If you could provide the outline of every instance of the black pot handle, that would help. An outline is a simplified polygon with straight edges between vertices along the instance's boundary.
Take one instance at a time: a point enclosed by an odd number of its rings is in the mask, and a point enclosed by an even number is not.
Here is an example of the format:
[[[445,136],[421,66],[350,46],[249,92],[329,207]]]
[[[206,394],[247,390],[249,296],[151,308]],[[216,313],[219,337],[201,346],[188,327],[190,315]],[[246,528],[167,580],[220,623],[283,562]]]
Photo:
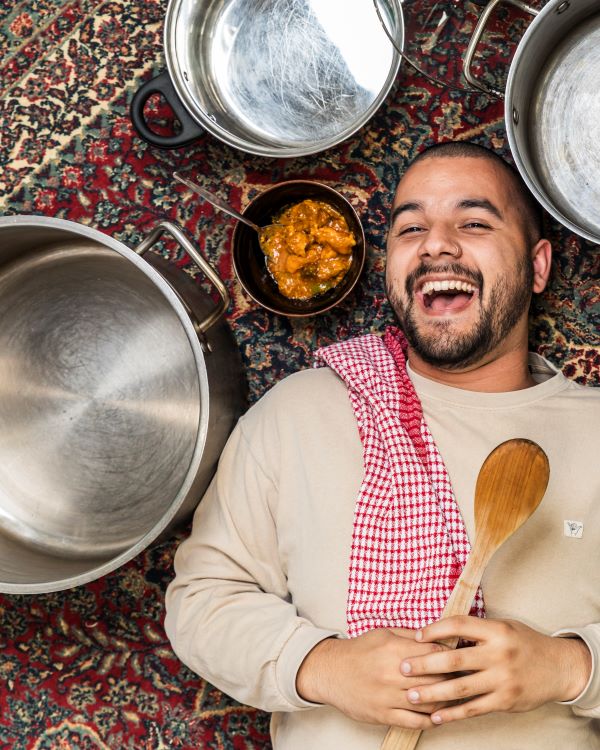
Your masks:
[[[168,71],[165,71],[156,77],[142,84],[133,97],[130,108],[130,114],[133,124],[141,138],[154,146],[166,148],[174,148],[186,146],[192,143],[205,132],[191,116],[179,98],[173,85]],[[144,114],[144,107],[149,98],[156,93],[162,95],[174,112],[181,125],[181,132],[171,136],[161,136],[148,127]]]

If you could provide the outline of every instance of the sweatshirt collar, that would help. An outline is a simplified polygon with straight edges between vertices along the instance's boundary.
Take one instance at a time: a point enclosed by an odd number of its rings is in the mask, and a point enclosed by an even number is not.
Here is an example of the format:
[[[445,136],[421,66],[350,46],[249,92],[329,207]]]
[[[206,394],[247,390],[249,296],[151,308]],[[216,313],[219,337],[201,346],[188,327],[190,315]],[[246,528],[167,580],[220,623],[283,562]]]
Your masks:
[[[410,360],[407,364],[407,370],[420,399],[433,399],[450,403],[477,408],[490,408],[523,406],[547,397],[567,387],[569,382],[557,367],[536,353],[529,353],[529,366],[536,385],[517,391],[495,393],[471,391],[454,387],[439,383],[416,373],[410,366]]]

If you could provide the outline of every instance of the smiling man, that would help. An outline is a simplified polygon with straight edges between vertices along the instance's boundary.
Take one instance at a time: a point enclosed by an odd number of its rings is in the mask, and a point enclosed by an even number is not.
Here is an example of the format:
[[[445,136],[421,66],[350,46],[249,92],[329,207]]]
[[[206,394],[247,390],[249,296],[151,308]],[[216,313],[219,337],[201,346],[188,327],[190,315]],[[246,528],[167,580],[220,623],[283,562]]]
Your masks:
[[[222,456],[217,474],[197,511],[192,533],[176,553],[176,576],[167,593],[166,631],[182,661],[237,700],[271,711],[274,750],[378,750],[389,725],[424,729],[419,750],[563,750],[567,748],[600,748],[600,525],[596,522],[600,483],[597,449],[600,433],[600,393],[570,382],[546,360],[528,352],[528,308],[532,293],[544,291],[550,272],[551,247],[542,234],[539,210],[515,171],[494,153],[473,144],[449,143],[424,151],[403,175],[393,202],[387,250],[386,289],[400,325],[381,336],[369,334],[319,350],[317,369],[294,374],[277,385],[240,420]],[[551,476],[544,500],[532,517],[493,557],[469,616],[441,619],[442,609],[466,560],[474,534],[473,500],[478,470],[493,447],[514,436],[538,442],[549,457]],[[458,636],[466,646],[452,652],[438,643]]]
[[[451,143],[434,147],[418,157],[401,181],[395,196],[388,239],[387,292],[411,347],[411,365],[424,373],[458,371],[464,374],[448,383],[469,383],[475,370],[477,379],[488,376],[482,366],[495,362],[494,370],[503,376],[514,375],[513,366],[516,359],[520,366],[521,387],[532,384],[523,352],[527,345],[528,310],[532,292],[541,292],[545,287],[550,269],[551,247],[543,237],[539,210],[511,167],[491,152],[473,145]],[[513,355],[507,368],[504,354],[511,351]]]

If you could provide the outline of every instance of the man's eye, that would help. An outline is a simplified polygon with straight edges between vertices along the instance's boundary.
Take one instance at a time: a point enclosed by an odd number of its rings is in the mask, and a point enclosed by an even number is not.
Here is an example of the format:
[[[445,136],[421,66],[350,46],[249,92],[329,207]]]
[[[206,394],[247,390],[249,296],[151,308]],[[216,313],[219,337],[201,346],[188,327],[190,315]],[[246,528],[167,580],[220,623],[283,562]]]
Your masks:
[[[465,224],[463,226],[468,229],[488,229],[491,227],[487,224],[482,222],[473,221]]]
[[[424,231],[423,227],[417,226],[410,226],[404,228],[400,230],[398,234],[402,236],[403,235],[413,233],[418,233]]]

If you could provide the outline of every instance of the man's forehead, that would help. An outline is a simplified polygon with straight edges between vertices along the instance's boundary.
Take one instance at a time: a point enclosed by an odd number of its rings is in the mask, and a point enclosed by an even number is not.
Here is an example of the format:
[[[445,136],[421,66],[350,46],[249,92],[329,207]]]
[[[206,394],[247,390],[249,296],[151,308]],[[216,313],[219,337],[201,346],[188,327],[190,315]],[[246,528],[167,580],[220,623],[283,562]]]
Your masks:
[[[473,198],[489,201],[496,206],[506,200],[512,191],[512,185],[507,175],[495,164],[486,158],[459,156],[434,156],[424,158],[408,168],[400,180],[395,193],[393,202],[394,208],[401,202],[412,202],[425,203],[430,195],[443,196],[447,201],[455,203]]]

